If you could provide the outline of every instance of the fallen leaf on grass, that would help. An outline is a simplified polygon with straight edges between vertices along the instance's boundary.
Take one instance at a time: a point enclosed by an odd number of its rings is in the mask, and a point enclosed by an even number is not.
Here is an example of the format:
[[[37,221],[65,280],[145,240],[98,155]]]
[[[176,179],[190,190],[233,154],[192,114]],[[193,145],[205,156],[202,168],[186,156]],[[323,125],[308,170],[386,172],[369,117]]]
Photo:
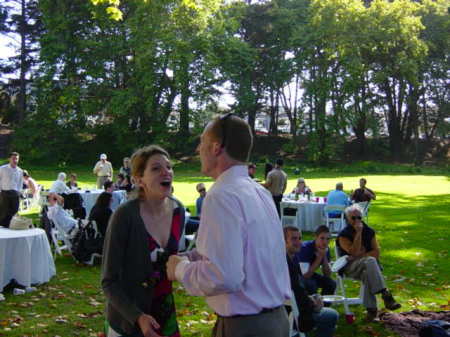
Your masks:
[[[379,334],[373,327],[369,326],[366,326],[361,329],[366,332],[369,336],[375,336],[373,337],[380,336],[380,332]]]
[[[75,327],[76,327],[80,329],[84,329],[88,327],[84,324],[80,322],[76,322],[74,323]]]

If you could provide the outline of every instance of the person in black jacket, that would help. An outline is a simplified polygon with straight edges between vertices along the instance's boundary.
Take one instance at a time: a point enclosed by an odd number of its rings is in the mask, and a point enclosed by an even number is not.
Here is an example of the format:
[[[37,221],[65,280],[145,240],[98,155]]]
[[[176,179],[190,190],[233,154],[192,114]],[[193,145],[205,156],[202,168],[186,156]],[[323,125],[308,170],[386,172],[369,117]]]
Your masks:
[[[172,283],[167,277],[166,264],[169,256],[177,254],[185,219],[185,211],[183,205],[171,195],[173,172],[169,154],[159,146],[152,145],[136,150],[131,159],[132,173],[138,189],[138,197],[121,204],[114,212],[108,225],[104,242],[101,283],[106,300],[106,314],[109,327],[109,335],[117,335],[125,337],[138,337],[179,336],[179,330],[176,314]]]
[[[290,277],[292,290],[299,310],[299,330],[302,332],[308,332],[315,329],[315,337],[332,337],[335,330],[338,318],[338,314],[336,310],[329,308],[324,308],[321,298],[316,299],[309,296],[301,279],[301,272],[299,262],[295,258],[295,254],[299,252],[301,248],[301,233],[297,227],[288,226],[284,228],[284,233],[287,256],[287,261]]]
[[[89,220],[93,220],[97,223],[97,227],[103,238],[105,235],[109,220],[112,214],[112,211],[110,207],[112,199],[112,194],[107,192],[102,192],[97,199],[95,205],[91,210],[89,216]]]

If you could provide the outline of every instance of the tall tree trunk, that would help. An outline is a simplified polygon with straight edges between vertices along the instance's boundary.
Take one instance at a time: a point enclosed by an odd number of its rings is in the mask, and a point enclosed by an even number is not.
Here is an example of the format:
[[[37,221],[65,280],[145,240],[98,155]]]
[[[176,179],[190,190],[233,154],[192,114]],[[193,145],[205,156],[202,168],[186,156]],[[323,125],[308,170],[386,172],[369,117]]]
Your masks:
[[[18,99],[18,107],[16,120],[19,124],[23,120],[25,116],[26,104],[26,74],[27,70],[26,59],[27,54],[26,45],[26,0],[21,0],[21,13],[20,26],[19,28],[21,44],[20,55],[20,85]]]
[[[180,82],[181,86],[180,91],[181,95],[180,118],[180,125],[179,134],[182,136],[189,136],[189,118],[190,112],[189,103],[189,99],[191,96],[190,86],[189,63],[186,57],[181,59],[180,70]]]

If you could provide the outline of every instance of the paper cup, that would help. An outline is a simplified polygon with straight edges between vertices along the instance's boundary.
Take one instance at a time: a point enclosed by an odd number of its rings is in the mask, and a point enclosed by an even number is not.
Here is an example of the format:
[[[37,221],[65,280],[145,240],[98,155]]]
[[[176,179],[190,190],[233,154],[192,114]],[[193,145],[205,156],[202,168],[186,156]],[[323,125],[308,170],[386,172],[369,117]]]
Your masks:
[[[348,325],[349,324],[353,324],[355,321],[355,315],[352,313],[347,314],[345,315],[345,319]]]

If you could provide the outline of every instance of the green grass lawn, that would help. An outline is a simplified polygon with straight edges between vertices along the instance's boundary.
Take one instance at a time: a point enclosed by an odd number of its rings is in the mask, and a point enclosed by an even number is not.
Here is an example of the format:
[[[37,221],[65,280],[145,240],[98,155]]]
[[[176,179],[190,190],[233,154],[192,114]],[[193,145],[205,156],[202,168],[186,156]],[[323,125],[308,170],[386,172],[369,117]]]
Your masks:
[[[450,273],[449,252],[450,242],[448,233],[450,222],[450,176],[444,173],[418,174],[403,174],[396,169],[394,174],[358,174],[357,170],[334,170],[316,169],[301,173],[316,195],[325,195],[338,181],[342,181],[347,192],[358,187],[358,181],[361,176],[367,177],[369,187],[377,192],[377,201],[373,202],[370,212],[369,223],[377,232],[382,251],[381,259],[388,285],[402,306],[401,312],[417,308],[423,310],[450,310]],[[48,283],[38,287],[38,291],[20,296],[13,296],[10,288],[3,291],[7,301],[0,302],[0,336],[95,336],[102,330],[104,320],[102,312],[104,299],[99,284],[99,267],[88,267],[76,264],[69,255],[56,259],[57,275]],[[208,337],[215,318],[202,298],[188,297],[179,285],[175,284],[178,314],[182,335],[188,337]],[[199,173],[198,165],[177,165],[175,169],[175,195],[193,212],[196,197],[195,184],[203,181],[208,188],[213,182]],[[344,337],[357,336],[397,336],[392,332],[387,330],[379,323],[366,324],[362,322],[364,312],[361,307],[351,307],[358,319],[354,325],[347,325],[341,316],[336,336]],[[33,177],[47,188],[61,169],[50,169],[28,168]],[[70,171],[66,169],[65,173],[77,172],[82,186],[94,186],[95,180],[88,167],[78,167]],[[351,294],[357,294],[360,286],[357,282],[347,281]],[[297,177],[291,174],[287,190],[293,189]],[[35,217],[37,210],[33,210],[27,215]],[[339,305],[336,309],[343,313]],[[289,174],[293,168],[287,168]]]

